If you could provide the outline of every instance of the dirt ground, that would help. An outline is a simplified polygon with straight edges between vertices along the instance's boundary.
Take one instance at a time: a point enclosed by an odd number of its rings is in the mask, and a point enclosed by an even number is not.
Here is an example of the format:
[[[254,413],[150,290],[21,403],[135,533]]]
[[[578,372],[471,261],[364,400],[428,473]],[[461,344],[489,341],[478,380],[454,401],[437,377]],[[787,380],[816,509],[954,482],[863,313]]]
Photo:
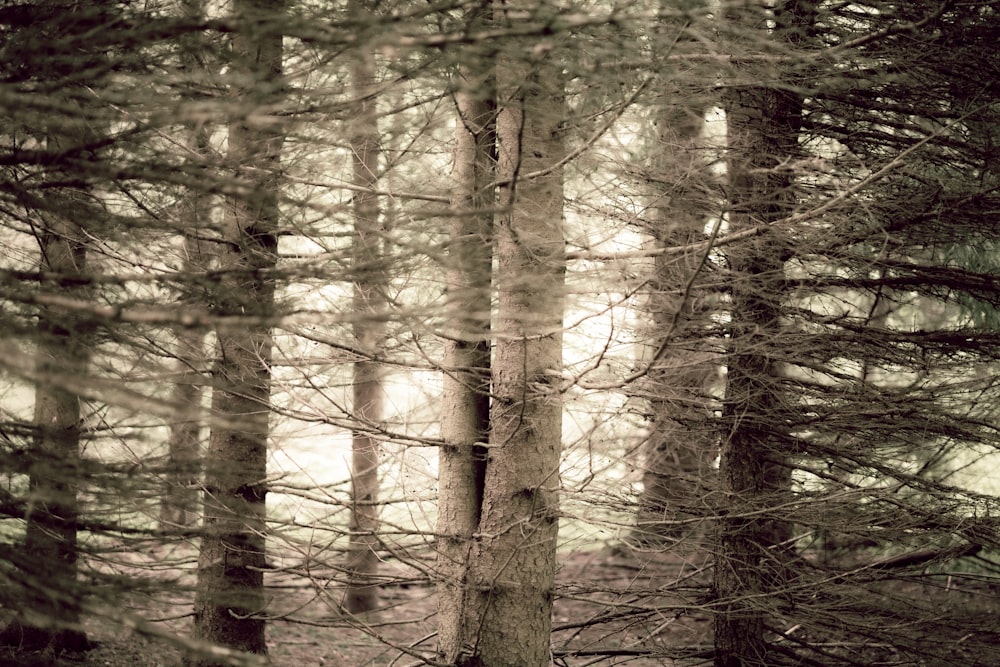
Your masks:
[[[656,590],[683,577],[697,578],[697,568],[690,564],[595,551],[565,555],[558,577],[558,595],[553,616],[553,656],[555,664],[576,667],[591,665],[626,665],[640,667],[671,665],[678,645],[707,648],[708,618],[678,612],[677,596],[667,599]],[[434,587],[414,569],[389,562],[383,571],[393,583],[382,588],[382,609],[366,618],[353,618],[339,612],[336,603],[338,592],[321,573],[314,573],[310,580],[299,575],[276,573],[267,577],[275,619],[267,625],[270,663],[280,667],[312,667],[413,666],[423,664],[421,656],[431,656],[436,641],[434,630],[436,604]],[[99,645],[85,654],[59,656],[0,648],[0,665],[74,667],[173,667],[182,661],[181,646],[138,629],[122,627],[122,618],[150,617],[161,619],[146,628],[186,636],[190,625],[190,600],[181,595],[170,601],[130,594],[114,612],[126,615],[108,619],[90,618],[87,622],[88,636]],[[685,659],[685,666],[698,663]]]
[[[552,636],[553,664],[557,667],[697,667],[711,664],[711,619],[703,609],[707,600],[709,573],[705,568],[676,554],[619,552],[604,549],[563,555],[558,577]],[[268,623],[269,663],[279,667],[415,667],[426,663],[420,658],[433,656],[436,604],[434,588],[416,567],[388,561],[382,571],[390,583],[381,589],[382,609],[362,619],[341,613],[336,602],[342,593],[333,582],[339,579],[335,572],[273,572],[266,577],[274,619]],[[0,649],[0,667],[175,667],[183,660],[181,644],[165,636],[187,637],[190,627],[191,594],[178,594],[171,600],[134,593],[124,596],[109,614],[115,618],[90,617],[87,622],[88,636],[100,645],[85,654],[60,656]],[[996,667],[995,647],[1000,640],[1000,620],[995,593],[985,589],[981,594],[947,591],[950,607],[971,615],[961,626],[979,628],[977,632],[946,639],[950,631],[943,624],[940,638],[955,646],[950,658],[916,662],[889,651],[877,663],[931,667]],[[143,628],[122,627],[140,616],[156,620]],[[937,602],[942,592],[938,588],[924,596],[925,602]],[[905,598],[919,599],[918,590],[908,590]]]

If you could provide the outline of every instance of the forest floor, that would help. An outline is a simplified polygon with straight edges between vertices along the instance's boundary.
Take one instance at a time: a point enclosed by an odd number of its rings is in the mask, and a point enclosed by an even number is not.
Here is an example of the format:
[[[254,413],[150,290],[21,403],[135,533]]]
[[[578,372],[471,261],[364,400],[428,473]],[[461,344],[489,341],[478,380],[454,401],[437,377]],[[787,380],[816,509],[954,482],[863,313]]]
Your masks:
[[[605,549],[562,554],[553,619],[553,664],[559,667],[665,667],[694,667],[711,663],[711,619],[704,610],[709,572],[675,554],[613,551]],[[268,635],[270,664],[279,667],[414,667],[425,664],[420,657],[433,657],[436,604],[435,592],[417,562],[406,566],[392,560],[382,565],[387,584],[381,588],[381,609],[363,618],[343,614],[336,602],[343,592],[332,583],[343,577],[334,571],[290,574],[277,570],[266,576],[271,599]],[[121,596],[105,618],[89,617],[85,628],[98,647],[83,654],[57,656],[0,648],[0,667],[175,667],[183,661],[183,640],[190,631],[191,594],[189,589],[168,600],[161,593],[152,597],[134,591]],[[885,664],[994,666],[1000,664],[993,655],[1000,633],[997,596],[990,590],[978,595],[950,591],[950,606],[957,602],[966,612],[984,621],[982,642],[958,638],[952,661],[898,662],[890,656]],[[125,628],[128,621],[140,617],[157,619],[144,627]],[[937,602],[940,590],[928,593],[925,600]]]
[[[674,558],[643,558],[602,550],[567,554],[562,560],[557,582],[558,595],[553,615],[553,651],[556,665],[623,665],[647,667],[673,664],[667,658],[677,645],[703,646],[710,630],[708,618],[679,614],[676,594],[668,601],[657,589],[677,582],[677,577],[697,577],[696,569]],[[311,579],[279,573],[268,574],[267,588],[273,596],[271,611],[277,618],[268,624],[269,658],[276,667],[341,667],[388,666],[411,667],[422,664],[420,656],[433,656],[436,603],[435,590],[416,568],[388,562],[382,570],[390,584],[381,588],[381,610],[360,619],[341,613],[334,599],[341,594],[328,583],[336,578],[314,571]],[[59,656],[0,647],[0,667],[173,667],[180,664],[184,653],[180,643],[147,631],[186,637],[190,629],[190,595],[178,595],[172,602],[133,593],[125,596],[112,611],[116,618],[89,618],[85,628],[97,647],[85,653]],[[161,619],[143,629],[123,627],[122,620],[141,617]],[[672,609],[667,615],[656,610],[661,606]]]

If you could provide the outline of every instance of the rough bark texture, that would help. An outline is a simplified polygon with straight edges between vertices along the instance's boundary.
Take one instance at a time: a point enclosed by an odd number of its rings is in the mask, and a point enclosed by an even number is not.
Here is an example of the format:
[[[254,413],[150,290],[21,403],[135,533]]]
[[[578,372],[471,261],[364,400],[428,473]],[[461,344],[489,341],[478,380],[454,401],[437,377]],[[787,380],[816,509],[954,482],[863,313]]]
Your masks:
[[[438,556],[438,648],[440,660],[453,664],[473,649],[475,628],[470,625],[468,575],[473,537],[480,522],[486,467],[486,449],[482,446],[489,438],[490,343],[492,244],[496,166],[496,122],[495,85],[491,68],[485,59],[473,59],[473,65],[460,66],[455,97],[457,110],[453,204],[454,212],[448,258],[448,295],[449,329],[445,345],[441,424],[441,437],[446,444],[439,449]],[[472,26],[482,22],[477,9],[466,18]]]
[[[715,588],[720,601],[715,621],[715,667],[765,666],[773,662],[768,654],[765,618],[783,579],[791,529],[775,508],[787,500],[791,479],[789,440],[781,414],[788,408],[783,399],[779,380],[782,339],[781,315],[784,298],[784,264],[788,247],[776,236],[762,236],[727,253],[731,279],[731,317],[729,346],[727,352],[728,382],[724,401],[720,483],[724,504],[716,547]],[[796,157],[801,118],[801,101],[797,94],[775,87],[742,83],[739,68],[725,99],[728,138],[729,222],[733,232],[772,222],[789,215],[795,203],[793,173],[787,166]],[[734,9],[729,17],[733,29],[759,39],[765,29],[764,10],[750,2],[741,11]],[[784,2],[774,11],[777,24],[772,39],[781,39],[805,11],[804,3]]]
[[[497,123],[499,171],[503,189],[496,232],[498,314],[493,373],[493,398],[482,516],[471,560],[470,582],[480,616],[474,656],[489,667],[541,667],[550,663],[549,642],[558,520],[561,413],[560,374],[561,370],[564,260],[562,169],[556,166],[564,153],[560,129],[564,116],[560,65],[543,48],[538,59],[500,57],[497,70],[500,107]]]
[[[194,637],[247,653],[266,654],[263,573],[265,562],[265,496],[272,338],[269,326],[239,324],[217,330],[216,358],[213,373],[212,416],[220,418],[212,426],[205,466],[204,535],[199,559]],[[221,278],[215,296],[220,315],[267,315],[273,313],[275,288],[272,272],[277,261],[277,174],[282,135],[278,123],[265,117],[265,104],[280,92],[282,38],[279,30],[282,0],[238,0],[234,7],[239,29],[233,36],[233,74],[241,89],[240,99],[246,103],[243,118],[232,123],[229,133],[229,159],[249,195],[228,200],[220,260]],[[191,655],[190,662],[201,666],[218,664],[211,656]]]
[[[380,364],[366,357],[353,363],[353,417],[360,425],[352,434],[352,501],[347,561],[348,583],[344,606],[350,613],[364,613],[375,609],[378,604],[378,589],[375,580],[378,568],[379,490],[378,464],[379,442],[372,432],[381,418],[383,395]],[[353,196],[354,229],[352,253],[354,332],[356,345],[363,355],[376,355],[384,337],[384,326],[380,314],[385,308],[386,268],[382,254],[384,231],[381,227],[378,196],[371,192],[358,189]],[[355,54],[351,72],[351,83],[356,104],[350,138],[353,166],[353,185],[373,190],[378,184],[379,138],[374,94],[375,66],[373,54],[362,49]],[[360,3],[352,3],[352,13],[360,23],[367,18]]]
[[[190,528],[200,519],[199,489],[202,412],[202,387],[206,382],[206,364],[205,335],[203,329],[181,328],[176,333],[176,375],[170,399],[178,414],[171,424],[168,445],[168,464],[160,510],[161,526],[166,531]],[[212,204],[211,197],[194,187],[186,193],[186,199],[177,203],[179,228],[185,229],[182,272],[188,275],[203,272],[209,268],[210,254],[200,236],[209,224]],[[184,69],[193,80],[204,67],[201,35],[193,34],[182,37],[181,54]],[[202,123],[185,128],[188,153],[199,163],[209,155],[209,130]],[[203,0],[182,0],[183,17],[194,21],[204,17]],[[198,306],[204,306],[203,295],[184,294],[180,299]]]

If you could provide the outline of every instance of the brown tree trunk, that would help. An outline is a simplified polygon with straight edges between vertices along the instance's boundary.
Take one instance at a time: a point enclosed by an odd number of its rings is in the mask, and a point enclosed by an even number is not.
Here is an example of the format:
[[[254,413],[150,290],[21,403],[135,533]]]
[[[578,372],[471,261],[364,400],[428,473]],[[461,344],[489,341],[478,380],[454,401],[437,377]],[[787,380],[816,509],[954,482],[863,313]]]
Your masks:
[[[703,284],[711,278],[711,264],[703,252],[680,255],[657,255],[648,303],[654,326],[651,339],[658,349],[642,392],[650,396],[651,430],[645,449],[645,465],[639,515],[632,542],[648,546],[698,547],[703,533],[701,520],[710,513],[704,503],[714,477],[713,462],[717,454],[718,431],[713,421],[712,385],[719,379],[719,344],[710,337],[712,301]],[[681,246],[705,240],[705,227],[713,210],[718,208],[702,147],[704,116],[711,102],[705,82],[712,73],[699,71],[697,64],[679,72],[676,61],[662,64],[663,105],[659,117],[659,143],[651,179],[659,189],[653,208],[651,233],[658,247]],[[685,34],[687,24],[670,20],[661,27],[663,43],[675,44],[669,55],[684,55],[688,49],[701,47]],[[684,3],[689,12],[701,8],[701,1]]]
[[[561,132],[564,115],[561,66],[552,55],[541,50],[538,59],[524,59],[531,45],[512,57],[501,55],[497,68],[500,109],[497,120],[499,175],[503,185],[496,236],[498,314],[492,384],[491,424],[481,520],[473,548],[469,580],[478,613],[473,659],[491,667],[540,667],[550,664],[549,639],[553,596],[558,515],[562,409],[561,384],[565,251],[562,225],[563,175],[559,163],[564,154]],[[494,10],[507,12],[511,7],[499,4]],[[504,18],[517,20],[513,13]]]
[[[386,268],[382,254],[384,231],[381,227],[378,197],[372,190],[377,186],[379,175],[379,138],[375,100],[375,63],[373,54],[363,48],[357,51],[352,64],[351,81],[356,106],[352,123],[350,142],[353,165],[353,185],[360,187],[353,196],[354,224],[352,259],[354,326],[355,342],[361,354],[370,356],[356,361],[353,368],[353,416],[360,426],[352,432],[351,505],[350,531],[347,560],[348,584],[344,606],[350,613],[362,613],[374,610],[378,603],[378,590],[375,580],[378,568],[379,490],[378,462],[380,445],[372,430],[381,418],[383,395],[380,364],[369,359],[376,354],[384,336],[381,311],[385,308]],[[350,12],[360,24],[368,18],[360,2],[352,2]]]
[[[731,290],[730,338],[727,353],[728,380],[723,408],[723,429],[719,475],[723,504],[716,546],[715,588],[720,600],[715,622],[715,667],[765,666],[771,663],[764,623],[770,606],[785,577],[791,528],[776,509],[790,494],[789,438],[783,427],[782,412],[788,409],[782,393],[778,360],[782,355],[782,309],[785,301],[784,264],[788,247],[782,235],[763,235],[727,252]],[[749,66],[737,69],[725,98],[728,137],[727,158],[730,231],[735,232],[776,221],[792,213],[795,201],[793,174],[787,165],[797,156],[802,102],[796,93],[757,82],[781,79],[775,72],[750,71]],[[767,39],[764,8],[748,2],[745,7],[731,10],[729,27],[749,40]],[[782,2],[775,11],[776,26],[771,40],[789,39],[810,15],[810,3]]]
[[[86,385],[95,322],[54,306],[42,306],[38,312],[35,363],[34,430],[26,460],[29,492],[24,517],[26,523],[23,550],[14,557],[19,571],[10,578],[19,580],[24,597],[15,619],[0,632],[0,644],[18,646],[24,649],[85,650],[90,644],[80,624],[82,591],[78,576],[78,493],[85,483],[81,447],[84,416],[79,395],[70,388]],[[103,71],[107,64],[106,53],[88,48],[84,33],[103,30],[117,21],[115,9],[108,1],[60,7],[40,2],[20,5],[26,21],[48,40],[29,75],[47,91],[53,108],[62,110],[38,120],[37,135],[45,138],[45,152],[54,157],[45,166],[51,186],[40,191],[39,199],[24,192],[40,252],[39,270],[46,278],[37,285],[40,292],[85,299],[87,289],[79,287],[87,273],[87,249],[95,229],[100,229],[105,212],[89,184],[99,176],[106,160],[99,148],[102,80],[97,77],[85,88],[65,64],[71,60],[78,70]],[[18,26],[10,24],[7,36],[15,38]]]
[[[194,637],[245,653],[266,654],[263,575],[265,564],[265,510],[267,444],[269,431],[272,337],[270,327],[256,322],[218,327],[213,379],[212,426],[205,466],[204,535],[199,559]],[[215,301],[219,313],[228,316],[250,315],[267,317],[273,314],[275,289],[273,273],[277,261],[278,171],[282,132],[276,121],[267,119],[264,108],[280,94],[282,54],[282,0],[237,0],[234,9],[238,27],[233,36],[233,73],[239,85],[242,117],[229,127],[229,159],[248,195],[229,198],[219,259],[221,275]],[[200,666],[220,664],[210,654],[189,655],[189,662]]]
[[[470,623],[468,577],[473,537],[480,523],[486,467],[486,449],[481,445],[489,439],[490,343],[492,244],[496,167],[496,109],[494,76],[488,59],[471,52],[464,65],[460,65],[455,96],[457,112],[454,170],[453,217],[448,258],[448,309],[450,326],[445,346],[441,425],[441,436],[445,444],[439,451],[438,552],[438,649],[440,660],[455,665],[463,654],[471,654],[476,628]],[[476,8],[466,16],[469,26],[482,25],[486,9]]]
[[[189,528],[196,525],[200,517],[199,491],[202,412],[202,386],[207,382],[205,336],[202,330],[194,328],[179,328],[176,333],[176,376],[171,393],[171,403],[177,408],[177,415],[171,424],[168,445],[168,463],[160,509],[161,527],[167,531]],[[187,275],[203,272],[208,269],[210,254],[199,236],[209,226],[211,211],[211,197],[195,188],[186,191],[186,199],[177,203],[179,227],[184,230],[183,263],[182,272]],[[204,67],[201,35],[193,34],[182,39],[181,57],[185,71],[194,78]],[[207,158],[209,149],[209,131],[202,123],[185,128],[187,149],[197,163]],[[181,6],[185,19],[199,20],[204,17],[203,0],[183,0]],[[184,295],[181,300],[197,306],[204,306],[204,295]]]
[[[34,412],[35,431],[29,456],[29,492],[24,549],[20,565],[25,597],[19,618],[0,633],[0,643],[16,645],[31,650],[49,647],[57,651],[86,649],[89,644],[81,627],[80,589],[77,579],[78,490],[81,484],[81,403],[78,395],[63,386],[62,377],[76,381],[87,374],[89,350],[86,334],[72,316],[45,309],[39,313],[35,369],[36,377]],[[75,221],[44,211],[38,236],[41,254],[40,271],[67,280],[86,274],[86,236]],[[85,198],[71,193],[60,205],[69,211],[90,206]],[[52,139],[50,146],[55,149],[61,142]]]
[[[176,415],[170,426],[168,445],[168,460],[160,509],[161,528],[166,531],[176,531],[194,527],[200,518],[199,487],[200,476],[202,409],[202,385],[207,382],[207,375],[203,369],[206,363],[205,334],[199,329],[182,329],[176,332],[176,377],[171,393],[171,401],[176,409]],[[182,270],[187,273],[206,269],[204,263],[199,257],[198,239],[188,236],[184,242],[185,262]]]

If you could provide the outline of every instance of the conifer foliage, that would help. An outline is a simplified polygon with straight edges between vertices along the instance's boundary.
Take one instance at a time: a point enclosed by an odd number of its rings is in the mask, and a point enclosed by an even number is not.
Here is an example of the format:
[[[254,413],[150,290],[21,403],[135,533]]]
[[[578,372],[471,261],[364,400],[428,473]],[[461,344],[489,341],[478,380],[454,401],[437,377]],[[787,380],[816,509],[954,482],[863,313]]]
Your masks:
[[[305,645],[359,664],[385,659],[440,666],[586,664],[759,666],[991,664],[996,641],[998,393],[1000,58],[994,45],[1000,5],[990,0],[834,3],[817,0],[641,2],[383,2],[22,0],[0,6],[0,644],[19,659],[60,660],[136,632],[171,647],[170,659],[195,665],[279,663]]]

